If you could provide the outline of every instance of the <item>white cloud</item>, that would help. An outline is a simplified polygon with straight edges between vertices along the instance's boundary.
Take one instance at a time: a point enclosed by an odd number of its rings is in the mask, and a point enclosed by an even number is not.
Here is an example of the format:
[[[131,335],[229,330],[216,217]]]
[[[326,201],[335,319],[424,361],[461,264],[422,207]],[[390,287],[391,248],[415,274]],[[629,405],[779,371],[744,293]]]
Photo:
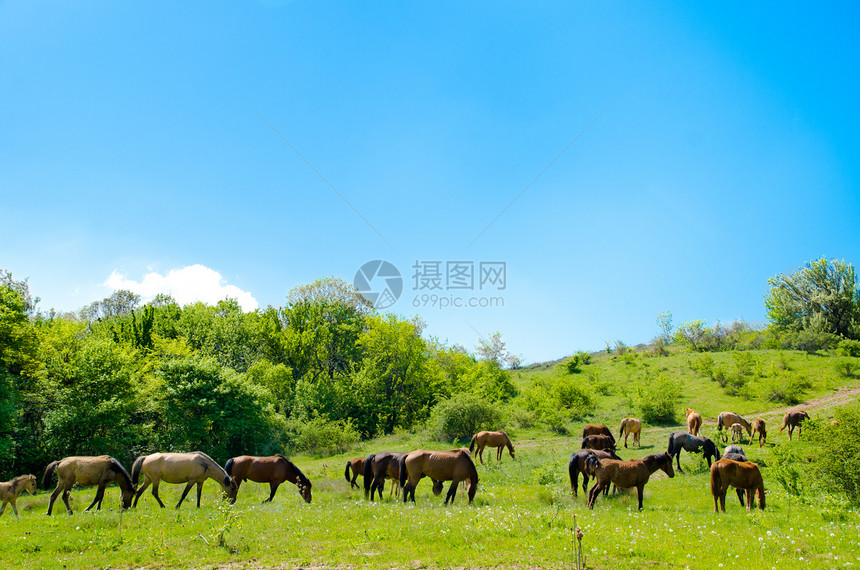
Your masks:
[[[146,273],[141,281],[134,281],[114,270],[103,284],[114,290],[126,289],[138,294],[147,301],[160,293],[170,294],[180,306],[199,301],[213,305],[227,297],[235,298],[244,311],[253,311],[258,307],[258,303],[251,293],[243,291],[234,285],[226,285],[220,273],[202,265],[197,264],[171,270],[164,276],[156,272]]]

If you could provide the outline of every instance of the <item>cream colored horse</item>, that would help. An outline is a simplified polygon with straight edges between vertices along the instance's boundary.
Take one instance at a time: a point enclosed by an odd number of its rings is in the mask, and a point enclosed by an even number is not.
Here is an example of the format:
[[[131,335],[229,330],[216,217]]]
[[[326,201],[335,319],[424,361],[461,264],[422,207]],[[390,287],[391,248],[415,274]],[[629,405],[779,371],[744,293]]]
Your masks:
[[[134,499],[135,507],[140,497],[148,486],[152,484],[152,494],[163,509],[164,505],[158,495],[158,488],[162,481],[172,484],[187,483],[176,508],[179,508],[192,487],[197,484],[197,505],[199,509],[203,483],[208,479],[217,481],[232,504],[235,502],[238,489],[236,481],[227,474],[225,470],[206,454],[198,451],[187,453],[157,453],[146,456],[140,456],[135,460],[132,470],[132,480],[136,484],[142,471],[144,475],[144,482],[137,492]]]
[[[688,433],[692,435],[697,436],[700,429],[702,425],[702,416],[692,409],[688,408],[686,410],[686,418],[688,429]]]
[[[723,427],[726,429],[726,434],[721,434],[724,441],[727,440],[727,435],[733,424],[741,424],[748,434],[751,438],[752,427],[750,423],[739,415],[731,412],[721,412],[718,417],[718,432],[722,432]]]
[[[620,428],[620,432],[619,439],[624,436],[624,447],[627,448],[628,435],[633,435],[633,444],[641,446],[640,437],[642,426],[640,419],[629,417],[622,420]]]
[[[481,463],[483,464],[482,453],[485,447],[492,447],[497,448],[497,460],[501,461],[504,446],[506,446],[512,459],[515,459],[515,455],[514,448],[510,439],[504,431],[497,431],[493,432],[487,431],[481,431],[472,437],[469,448],[469,452],[472,453],[477,445],[477,454]]]
[[[93,501],[86,510],[90,510],[95,506],[100,509],[107,484],[115,481],[121,488],[122,508],[126,510],[130,506],[135,491],[135,487],[128,473],[117,460],[107,455],[101,456],[73,456],[49,463],[43,476],[43,487],[48,488],[55,470],[59,479],[57,486],[51,495],[47,514],[51,515],[54,502],[61,492],[69,514],[73,514],[69,502],[70,492],[74,485],[85,486],[98,485],[97,493]]]
[[[19,476],[7,482],[0,483],[0,501],[2,501],[2,507],[0,507],[0,516],[2,516],[7,504],[11,503],[15,517],[19,519],[16,504],[17,497],[25,490],[34,495],[37,489],[35,476],[31,474]]]

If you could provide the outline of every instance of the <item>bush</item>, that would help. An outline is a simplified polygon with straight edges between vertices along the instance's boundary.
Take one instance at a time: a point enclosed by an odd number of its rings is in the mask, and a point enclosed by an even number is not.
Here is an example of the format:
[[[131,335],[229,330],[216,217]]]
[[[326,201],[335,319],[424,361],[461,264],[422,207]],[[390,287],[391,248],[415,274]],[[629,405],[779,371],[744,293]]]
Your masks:
[[[690,368],[704,376],[713,380],[714,378],[713,374],[714,360],[711,354],[703,353],[698,355],[690,361]]]
[[[805,329],[799,332],[786,335],[785,341],[790,347],[798,350],[802,350],[810,354],[814,353],[818,351],[835,347],[839,343],[840,339],[837,335],[827,332],[819,331],[811,329]]]
[[[764,396],[767,401],[771,401],[784,403],[788,405],[794,405],[800,402],[805,391],[812,387],[811,382],[802,375],[794,376],[783,374],[778,374],[764,383]]]
[[[353,447],[360,440],[360,435],[349,420],[330,421],[324,417],[319,417],[309,420],[290,419],[286,423],[288,446],[293,452],[304,452],[318,455],[344,453]]]
[[[857,451],[857,443],[860,439],[860,405],[856,404],[836,409],[835,414],[837,425],[810,422],[809,430],[804,429],[804,437],[809,432],[811,440],[820,446],[821,452],[817,454],[814,466],[816,483],[823,487],[825,491],[843,495],[856,505],[860,504],[860,455]]]
[[[676,380],[661,374],[655,379],[648,380],[645,384],[638,387],[637,399],[642,421],[654,424],[669,424],[676,423],[675,415],[677,406],[681,398],[683,384],[680,380]]]
[[[860,340],[850,340],[846,339],[839,342],[837,346],[840,354],[844,356],[853,357],[860,357]]]
[[[502,419],[502,413],[499,405],[473,394],[465,393],[459,393],[446,400],[440,402],[434,407],[428,420],[427,426],[430,437],[438,441],[446,442],[467,439],[479,431],[489,429],[499,429]]]

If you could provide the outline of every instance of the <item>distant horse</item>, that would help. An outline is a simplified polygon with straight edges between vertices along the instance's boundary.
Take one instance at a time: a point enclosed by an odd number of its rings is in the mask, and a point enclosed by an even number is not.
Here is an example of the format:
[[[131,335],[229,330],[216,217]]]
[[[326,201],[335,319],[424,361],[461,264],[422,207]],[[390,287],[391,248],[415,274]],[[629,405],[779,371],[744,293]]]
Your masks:
[[[762,447],[766,440],[767,433],[766,432],[766,425],[765,420],[761,418],[758,418],[754,421],[753,426],[752,433],[750,437],[750,443],[752,442],[752,438],[757,432],[759,436],[759,446]]]
[[[515,459],[514,448],[510,439],[504,431],[489,432],[491,431],[481,431],[472,437],[469,448],[471,454],[477,444],[477,454],[481,463],[483,464],[482,453],[485,446],[497,448],[497,460],[500,461],[503,453],[503,447],[506,446],[512,459]]]
[[[742,441],[743,431],[743,427],[740,423],[736,423],[731,426],[730,430],[732,434],[732,441],[733,443]]]
[[[179,508],[193,486],[197,484],[197,505],[199,509],[203,483],[209,478],[217,481],[231,503],[235,503],[239,485],[214,460],[204,453],[197,451],[186,453],[157,453],[138,457],[133,464],[132,473],[133,483],[137,484],[141,470],[144,474],[144,482],[135,495],[134,502],[135,508],[139,499],[147,487],[152,483],[152,493],[162,509],[164,505],[159,497],[158,490],[161,481],[172,484],[187,483],[176,508]]]
[[[392,480],[392,489],[399,497],[399,485],[401,460],[407,453],[399,453],[383,452],[381,453],[369,455],[365,460],[364,465],[364,495],[372,501],[375,493],[378,493],[379,499],[382,500],[382,495],[386,478]]]
[[[730,485],[737,489],[742,506],[741,490],[746,491],[746,507],[749,511],[755,506],[754,493],[758,495],[760,509],[765,509],[765,492],[762,477],[757,464],[748,461],[744,462],[734,461],[730,459],[723,458],[713,464],[710,471],[711,477],[711,491],[714,498],[714,512],[719,512],[718,505],[725,512],[726,491]]]
[[[718,433],[724,428],[728,431],[734,423],[740,423],[750,437],[752,428],[749,422],[737,414],[729,412],[723,412],[719,414],[717,422],[718,426]],[[727,440],[727,434],[723,436],[724,441]]]
[[[597,425],[589,424],[584,427],[582,435],[583,439],[591,435],[603,435],[608,436],[612,441],[614,445],[615,442],[614,436],[607,426],[603,425]]]
[[[620,460],[621,458],[611,451],[597,450],[592,450],[580,450],[572,454],[570,458],[568,468],[572,494],[576,498],[578,484],[579,474],[583,474],[583,493],[587,492],[589,477],[594,475],[586,468],[586,460],[591,454],[599,458],[597,459],[613,459]]]
[[[604,489],[611,483],[620,488],[637,488],[639,510],[643,509],[643,497],[644,487],[651,475],[658,469],[663,470],[670,478],[675,476],[670,455],[666,453],[648,455],[641,459],[626,460],[598,459],[594,456],[588,457],[587,462],[596,464],[594,469],[597,483],[591,489],[587,506],[591,509],[600,493]]]
[[[51,515],[54,502],[61,492],[63,500],[70,516],[72,512],[69,502],[70,492],[74,485],[85,486],[98,485],[96,496],[93,501],[86,510],[90,510],[95,506],[100,509],[107,484],[115,481],[121,489],[121,498],[123,511],[129,507],[135,492],[135,485],[128,473],[117,460],[107,455],[101,456],[77,456],[67,457],[59,461],[50,462],[43,476],[43,488],[47,489],[56,470],[58,478],[57,486],[51,495],[47,515]]]
[[[583,449],[610,450],[614,452],[616,451],[616,446],[614,438],[609,437],[605,435],[590,435],[583,438],[581,445],[582,450]]]
[[[0,483],[0,501],[2,501],[2,507],[0,507],[0,516],[2,516],[7,504],[11,503],[12,508],[16,518],[19,518],[16,503],[17,498],[22,492],[26,490],[32,495],[36,494],[37,489],[35,476],[31,474],[19,476],[7,482]]]
[[[464,480],[468,480],[468,502],[472,502],[476,493],[479,481],[477,471],[470,455],[463,451],[439,451],[417,450],[408,454],[401,462],[402,467],[400,471],[400,484],[403,489],[403,499],[405,503],[410,496],[413,503],[415,499],[415,489],[421,478],[426,476],[436,481],[452,481],[447,493],[445,502],[446,506],[450,500],[453,504],[459,482]]]
[[[801,424],[806,420],[810,418],[807,412],[803,411],[792,411],[785,414],[782,426],[779,431],[781,433],[788,426],[788,430],[789,440],[791,441],[793,432],[796,426],[799,432],[800,437],[802,430]]]
[[[627,448],[628,435],[633,435],[634,439],[633,444],[641,447],[640,437],[642,426],[640,419],[629,417],[622,420],[620,427],[620,432],[619,439],[624,436],[624,447]]]
[[[267,457],[241,456],[229,459],[225,465],[225,472],[235,480],[237,490],[245,479],[262,484],[268,482],[270,486],[270,496],[263,503],[272,501],[280,484],[286,481],[296,485],[301,496],[309,504],[312,499],[312,484],[296,465],[282,455],[276,455]]]
[[[688,429],[688,433],[692,435],[697,436],[700,429],[702,425],[702,416],[692,409],[688,408],[686,410],[686,418]]]
[[[698,452],[702,451],[709,467],[711,466],[713,460],[719,459],[719,452],[715,443],[710,439],[699,436],[693,436],[685,432],[675,432],[670,435],[667,453],[671,456],[675,456],[679,472],[684,473],[680,466],[680,453],[682,449],[691,452]]]
[[[359,457],[360,458],[355,458],[347,462],[344,475],[346,480],[351,483],[351,488],[361,488],[356,482],[359,475],[363,476],[364,470],[365,458]],[[352,477],[350,477],[350,472],[352,472]]]

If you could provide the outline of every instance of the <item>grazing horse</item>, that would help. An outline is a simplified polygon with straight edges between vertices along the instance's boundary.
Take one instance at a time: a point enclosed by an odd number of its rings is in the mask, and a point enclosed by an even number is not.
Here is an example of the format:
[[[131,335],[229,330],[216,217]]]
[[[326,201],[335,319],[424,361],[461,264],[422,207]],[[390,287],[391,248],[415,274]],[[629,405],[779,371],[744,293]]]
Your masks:
[[[643,497],[644,487],[651,475],[658,469],[662,469],[670,478],[675,476],[670,455],[666,453],[648,455],[641,459],[626,460],[598,459],[594,456],[587,458],[588,462],[594,464],[596,483],[589,493],[588,508],[592,509],[595,502],[601,491],[605,489],[611,483],[620,488],[637,488],[639,510],[643,509]]]
[[[742,441],[743,431],[743,427],[740,423],[736,423],[731,426],[730,430],[732,434],[732,441],[733,443]]]
[[[350,482],[351,488],[361,488],[356,482],[359,475],[363,476],[364,470],[365,458],[359,457],[360,458],[355,458],[347,462],[344,475],[346,480]],[[350,477],[350,472],[352,472],[352,477]]]
[[[514,448],[510,439],[504,431],[489,432],[491,431],[481,431],[472,437],[469,448],[471,454],[477,444],[477,453],[480,461],[483,465],[482,452],[486,446],[497,448],[497,459],[500,463],[503,452],[503,448],[506,446],[512,459],[515,459],[515,455]]]
[[[788,426],[788,431],[789,439],[791,442],[793,430],[797,427],[800,435],[802,431],[801,423],[810,418],[807,412],[800,410],[802,411],[792,411],[785,414],[782,426],[779,431],[781,433]]]
[[[615,442],[614,436],[607,426],[603,425],[597,425],[589,424],[584,427],[582,435],[583,439],[591,435],[607,435],[612,441],[614,445]]]
[[[745,490],[747,502],[746,507],[749,511],[755,506],[754,493],[758,495],[760,510],[765,509],[765,493],[762,477],[757,464],[747,461],[741,462],[723,458],[714,463],[711,467],[711,491],[714,498],[714,512],[719,512],[718,505],[725,512],[726,491],[730,485],[736,488],[743,507],[744,503],[741,494]]]
[[[287,481],[296,485],[301,496],[309,504],[312,499],[312,483],[301,471],[298,467],[281,454],[267,457],[241,456],[229,459],[225,465],[225,472],[235,480],[237,490],[245,479],[260,483],[270,483],[270,496],[263,503],[272,501],[280,484]]]
[[[688,408],[686,410],[686,418],[688,429],[688,433],[696,437],[702,425],[702,416],[692,409]]]
[[[364,493],[365,497],[373,501],[374,493],[378,493],[379,499],[382,500],[382,495],[386,478],[393,480],[392,489],[399,497],[399,485],[401,466],[401,460],[407,453],[399,453],[383,452],[376,454],[372,454],[365,459],[364,466]]]
[[[740,462],[745,462],[749,460],[740,446],[736,445],[728,445],[723,453],[722,458]],[[737,495],[741,506],[745,506],[744,497],[745,491],[736,488]]]
[[[572,493],[575,498],[577,494],[578,480],[580,472],[583,476],[583,493],[587,492],[589,476],[593,476],[593,472],[589,471],[586,465],[588,456],[594,455],[600,459],[613,459],[620,460],[621,458],[611,451],[597,450],[579,450],[571,455],[568,467]]]
[[[415,503],[415,489],[421,478],[426,476],[439,482],[440,487],[442,481],[452,481],[446,496],[445,502],[446,506],[450,500],[453,504],[459,482],[464,480],[468,480],[468,502],[472,502],[476,493],[479,481],[477,471],[469,453],[461,450],[451,451],[440,451],[416,450],[406,455],[401,462],[400,477],[399,481],[403,491],[403,499],[405,503],[409,497]]]
[[[622,420],[620,427],[620,432],[619,439],[624,436],[624,447],[627,448],[628,435],[633,435],[634,439],[632,444],[641,446],[640,437],[642,426],[641,421],[636,418],[629,417]]]
[[[739,415],[731,412],[723,412],[719,414],[717,422],[718,426],[718,433],[724,428],[728,431],[734,423],[740,423],[750,437],[752,428],[750,423]],[[725,442],[727,439],[727,435],[721,434]]]
[[[19,476],[7,482],[0,483],[0,501],[2,501],[2,507],[0,507],[0,516],[2,516],[7,504],[11,503],[12,508],[16,518],[19,518],[16,503],[18,496],[25,490],[34,495],[37,489],[35,476],[31,474]]]
[[[609,450],[616,452],[616,445],[614,439],[605,435],[590,435],[583,438],[581,446],[582,449]]]
[[[179,508],[193,485],[197,484],[197,505],[199,509],[203,483],[209,478],[217,481],[229,499],[231,503],[235,503],[239,485],[214,460],[204,453],[197,451],[186,453],[156,453],[146,456],[139,456],[133,464],[132,473],[133,481],[136,485],[142,470],[144,474],[144,482],[135,495],[134,502],[135,508],[139,499],[147,487],[151,484],[153,494],[162,509],[164,505],[159,497],[158,490],[161,481],[172,484],[187,483],[176,508]]]
[[[752,438],[757,432],[759,436],[759,445],[761,448],[766,441],[766,425],[765,420],[759,417],[754,421],[753,426],[752,433],[750,437],[750,443],[752,442]]]
[[[49,463],[43,476],[43,488],[47,489],[50,484],[54,471],[57,471],[58,483],[51,495],[47,515],[51,515],[54,502],[61,492],[63,500],[70,516],[72,512],[69,502],[70,492],[74,485],[85,486],[98,485],[97,492],[93,501],[86,510],[90,510],[95,506],[100,509],[107,484],[115,481],[121,489],[122,506],[123,510],[129,508],[135,492],[135,485],[128,473],[117,460],[107,455],[101,456],[73,456]]]
[[[713,460],[719,460],[719,452],[715,443],[710,439],[699,436],[693,436],[685,432],[678,431],[670,435],[667,453],[671,456],[675,456],[679,472],[684,473],[680,466],[680,453],[682,449],[691,452],[698,452],[702,451],[709,467],[711,466]]]

